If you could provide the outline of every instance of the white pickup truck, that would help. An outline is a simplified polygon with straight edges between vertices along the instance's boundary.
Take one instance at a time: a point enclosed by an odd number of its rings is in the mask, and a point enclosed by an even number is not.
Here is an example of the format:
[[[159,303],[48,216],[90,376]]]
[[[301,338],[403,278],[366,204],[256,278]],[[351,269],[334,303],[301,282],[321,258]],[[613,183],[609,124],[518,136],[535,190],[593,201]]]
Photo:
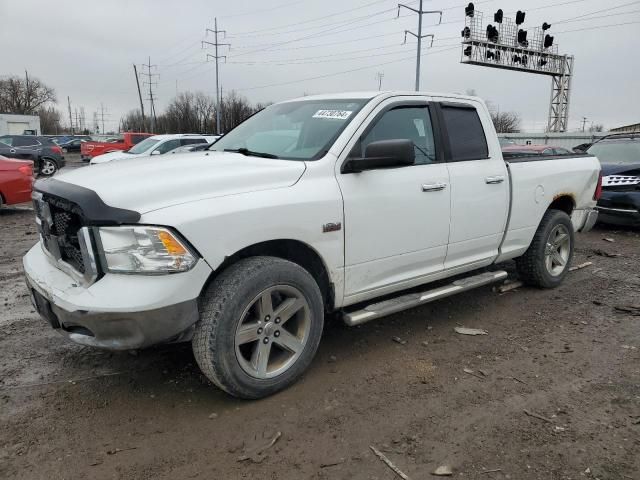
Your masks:
[[[398,92],[378,92],[314,96],[274,104],[245,121],[205,151],[181,157],[140,159],[76,170],[36,183],[34,200],[41,240],[23,257],[27,281],[37,311],[58,331],[77,343],[109,349],[137,349],[163,342],[192,341],[195,357],[205,375],[226,392],[241,397],[259,399],[293,383],[311,363],[321,338],[325,314],[332,312],[352,326],[507,277],[498,264],[514,258],[520,278],[528,284],[548,288],[557,286],[568,272],[574,246],[574,232],[589,230],[596,220],[595,207],[600,188],[598,159],[589,155],[513,158],[505,161],[486,106],[477,98],[454,95]]]

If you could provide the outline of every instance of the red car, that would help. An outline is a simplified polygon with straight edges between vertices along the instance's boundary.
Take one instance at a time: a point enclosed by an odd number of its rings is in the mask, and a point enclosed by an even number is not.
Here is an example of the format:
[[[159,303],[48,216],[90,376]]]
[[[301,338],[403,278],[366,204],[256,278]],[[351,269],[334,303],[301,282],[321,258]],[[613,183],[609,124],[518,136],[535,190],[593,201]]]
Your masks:
[[[83,142],[80,147],[81,155],[81,159],[88,162],[94,157],[106,153],[117,151],[125,151],[129,149],[146,138],[154,134],[148,133],[141,133],[127,132],[120,135],[122,136],[111,141],[103,142],[91,141]]]
[[[545,156],[568,155],[573,153],[566,148],[549,145],[539,144],[522,145],[510,144],[502,147],[503,155],[507,158],[517,156]]]
[[[0,206],[16,204],[31,201],[32,184],[33,184],[33,161],[12,159],[0,156]]]

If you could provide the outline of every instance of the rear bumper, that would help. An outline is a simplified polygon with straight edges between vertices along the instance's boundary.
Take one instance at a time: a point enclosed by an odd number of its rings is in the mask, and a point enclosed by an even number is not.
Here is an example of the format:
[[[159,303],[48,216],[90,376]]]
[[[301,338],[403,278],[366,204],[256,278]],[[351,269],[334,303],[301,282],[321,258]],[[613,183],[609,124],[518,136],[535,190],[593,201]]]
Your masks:
[[[572,223],[576,232],[587,232],[591,230],[595,224],[598,218],[598,211],[594,209],[580,209],[574,211],[571,216]]]
[[[38,242],[24,257],[23,264],[28,288],[37,311],[56,331],[73,341],[80,344],[112,350],[124,350],[144,348],[155,344],[187,338],[198,318],[197,298],[211,271],[205,261],[199,261],[192,270],[178,274],[153,276],[108,274],[88,287],[81,286],[69,275],[53,265]]]

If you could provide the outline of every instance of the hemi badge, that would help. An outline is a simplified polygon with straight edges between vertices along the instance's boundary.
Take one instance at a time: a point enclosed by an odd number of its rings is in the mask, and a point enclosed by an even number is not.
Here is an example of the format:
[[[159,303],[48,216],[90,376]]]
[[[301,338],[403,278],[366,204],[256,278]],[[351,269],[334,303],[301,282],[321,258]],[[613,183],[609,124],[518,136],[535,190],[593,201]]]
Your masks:
[[[323,233],[325,233],[337,231],[341,230],[342,226],[340,222],[336,223],[328,223],[323,225]]]

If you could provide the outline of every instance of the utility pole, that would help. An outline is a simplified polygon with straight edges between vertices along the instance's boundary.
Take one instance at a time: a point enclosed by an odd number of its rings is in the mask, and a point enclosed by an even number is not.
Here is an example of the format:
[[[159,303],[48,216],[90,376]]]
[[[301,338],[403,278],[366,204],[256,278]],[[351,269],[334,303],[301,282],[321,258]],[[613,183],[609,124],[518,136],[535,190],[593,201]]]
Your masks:
[[[77,108],[73,109],[75,110],[76,126],[77,127],[79,127],[78,113],[78,109]]]
[[[377,73],[378,83],[378,90],[380,91],[382,87],[382,80],[384,76],[384,74],[383,72],[379,72]]]
[[[70,101],[70,97],[68,95],[68,109],[70,125],[71,133],[73,137],[74,134],[74,130],[73,126],[72,113]]]
[[[104,114],[104,107],[102,101],[101,104],[101,113],[102,129],[103,135],[105,131]]]
[[[422,17],[426,14],[439,13],[439,24],[441,23],[442,17],[442,11],[436,11],[438,10],[431,11],[423,10],[423,0],[419,0],[419,8],[417,9],[411,7],[403,4],[398,4],[398,17],[399,17],[401,8],[405,8],[418,14],[418,34],[405,29],[404,43],[406,43],[407,34],[410,34],[417,38],[417,48],[416,67],[415,90],[419,92],[420,86],[420,70],[421,58],[422,38],[431,37],[431,47],[433,43],[434,35],[430,34],[422,35]]]
[[[139,98],[141,110],[142,122],[142,131],[146,130],[145,121],[144,105],[141,93],[139,78],[136,65],[134,64],[133,66],[134,70]]]
[[[30,90],[29,83],[29,79],[27,70],[25,69],[26,92],[25,99],[27,101],[29,101],[31,97],[29,91]],[[25,109],[28,113],[30,110],[30,104],[27,104]]]
[[[582,132],[585,132],[585,127],[587,119],[587,117],[582,117]]]
[[[220,100],[219,77],[219,59],[223,57],[226,61],[226,56],[219,56],[219,47],[224,46],[230,46],[230,43],[219,43],[218,34],[223,33],[223,39],[226,34],[226,30],[218,30],[217,23],[217,16],[214,20],[214,29],[212,30],[207,28],[206,33],[210,32],[214,33],[215,41],[213,42],[202,41],[203,47],[205,44],[215,46],[215,55],[207,54],[207,61],[209,57],[214,58],[215,62],[216,78],[216,131],[219,136],[221,134],[220,123]]]
[[[157,65],[152,65],[149,56],[148,60],[149,64],[145,64],[142,66],[147,68],[147,73],[140,73],[148,78],[148,80],[142,83],[147,83],[149,87],[149,95],[150,107],[151,129],[151,133],[155,133],[155,130],[157,126],[157,119],[155,111],[155,102],[156,98],[154,97],[152,87],[158,83],[153,81],[153,77],[157,77],[160,76],[156,73],[152,73],[152,69],[157,68]]]

